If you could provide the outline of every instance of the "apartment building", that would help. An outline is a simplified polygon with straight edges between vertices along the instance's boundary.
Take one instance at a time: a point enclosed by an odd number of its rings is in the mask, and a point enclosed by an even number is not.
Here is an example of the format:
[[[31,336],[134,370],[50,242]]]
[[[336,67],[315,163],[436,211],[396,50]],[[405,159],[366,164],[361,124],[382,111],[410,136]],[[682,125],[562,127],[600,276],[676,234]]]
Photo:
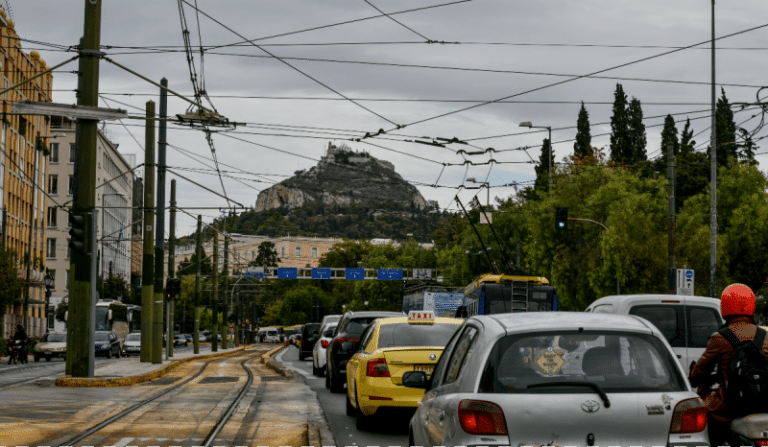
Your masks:
[[[111,142],[103,132],[99,130],[97,142],[96,203],[98,231],[97,236],[97,275],[107,278],[110,274],[121,277],[130,284],[131,276],[133,241],[133,215],[134,177],[131,164],[117,150],[118,145]],[[51,117],[51,132],[63,135],[50,143],[50,171],[48,175],[47,192],[51,200],[64,206],[50,206],[47,213],[46,228],[47,237],[46,256],[49,270],[56,281],[50,301],[51,311],[68,296],[70,260],[68,209],[72,202],[75,185],[75,143],[76,123],[65,117]],[[50,318],[48,323],[50,328],[57,330],[63,329],[63,324]]]
[[[50,122],[47,116],[11,115],[11,107],[16,102],[24,100],[51,102],[53,75],[46,74],[2,94],[2,121],[0,134],[0,206],[7,216],[2,238],[7,247],[15,251],[18,262],[17,276],[28,282],[26,301],[22,295],[12,304],[1,310],[2,322],[0,336],[9,337],[17,324],[25,324],[30,335],[39,336],[45,332],[46,307],[44,282],[46,259],[45,255],[46,243],[44,228],[48,202],[43,192],[47,187],[48,162],[46,153],[50,138]],[[0,80],[3,90],[9,88],[50,68],[37,51],[24,52],[13,22],[0,8]],[[27,305],[27,321],[23,318],[25,301]],[[24,259],[29,259],[30,269]]]

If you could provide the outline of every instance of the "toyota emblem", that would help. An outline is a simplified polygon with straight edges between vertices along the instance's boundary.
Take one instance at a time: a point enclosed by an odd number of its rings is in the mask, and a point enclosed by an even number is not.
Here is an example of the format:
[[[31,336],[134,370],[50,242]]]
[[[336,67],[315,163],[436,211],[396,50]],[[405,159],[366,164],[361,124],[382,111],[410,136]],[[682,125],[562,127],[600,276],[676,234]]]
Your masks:
[[[432,361],[434,361],[436,358],[437,357],[435,353],[431,353],[429,356],[429,359]]]
[[[588,413],[593,413],[598,411],[599,409],[599,403],[594,400],[590,400],[585,402],[581,405],[582,410]]]

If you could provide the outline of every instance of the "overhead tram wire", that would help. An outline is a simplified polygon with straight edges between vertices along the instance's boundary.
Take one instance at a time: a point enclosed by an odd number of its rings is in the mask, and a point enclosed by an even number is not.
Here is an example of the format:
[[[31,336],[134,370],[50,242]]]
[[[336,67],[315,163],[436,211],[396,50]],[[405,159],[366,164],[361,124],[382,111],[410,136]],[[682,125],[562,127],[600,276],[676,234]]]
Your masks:
[[[496,100],[459,109],[416,121],[390,129],[393,130],[418,124],[430,121],[498,102],[498,101],[512,98],[539,91],[585,78],[590,76],[594,76],[605,72],[629,66],[668,55],[711,42],[712,40],[707,40],[698,43],[632,61],[607,68],[583,75],[527,90],[500,98]],[[750,28],[719,37],[714,40],[720,40],[743,34],[763,28],[768,27],[768,23]]]
[[[417,35],[424,39],[426,41],[430,41],[430,39],[399,21],[392,17],[376,6],[368,0],[363,0],[368,4],[382,14],[399,25]]]
[[[253,42],[249,42],[254,46],[270,56],[318,84],[338,95],[346,99],[357,106],[399,128],[398,124],[357,102],[348,98],[347,96],[336,90],[287,62],[282,58],[270,52],[257,44]],[[187,0],[178,0],[192,7],[197,11],[227,30],[241,38],[245,39],[245,37],[203,11],[199,10],[196,6],[192,6]]]

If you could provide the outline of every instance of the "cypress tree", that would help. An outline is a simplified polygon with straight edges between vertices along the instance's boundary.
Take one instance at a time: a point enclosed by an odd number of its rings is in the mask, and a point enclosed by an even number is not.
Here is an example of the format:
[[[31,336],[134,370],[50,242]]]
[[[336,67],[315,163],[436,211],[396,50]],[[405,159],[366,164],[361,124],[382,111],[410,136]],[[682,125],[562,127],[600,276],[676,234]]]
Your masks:
[[[671,115],[667,115],[664,122],[664,126],[661,133],[661,150],[662,156],[666,157],[668,144],[673,144],[673,155],[678,156],[680,148],[680,144],[678,140],[678,131],[677,131],[674,119]]]
[[[583,101],[577,119],[577,129],[576,140],[574,144],[574,155],[577,157],[594,156],[591,144],[591,135],[588,112],[586,111]]]
[[[647,140],[645,130],[645,126],[643,122],[643,114],[640,101],[633,97],[630,103],[627,111],[628,125],[629,147],[628,157],[629,163],[635,165],[640,162],[647,160],[646,146]]]
[[[680,147],[679,145],[680,154],[683,156],[689,155],[693,153],[696,143],[696,142],[692,140],[693,136],[693,131],[690,127],[690,119],[688,118],[686,122],[685,126],[681,134]]]
[[[547,192],[548,190],[549,180],[550,156],[553,164],[552,168],[554,169],[554,157],[549,139],[544,139],[543,141],[541,153],[538,164],[535,166],[536,178],[534,189],[538,192],[539,191]]]
[[[731,160],[737,160],[739,147],[736,143],[736,126],[733,117],[733,112],[723,89],[721,89],[722,95],[718,100],[716,106],[716,133],[717,155],[717,163],[721,166],[727,166]],[[708,155],[711,160],[711,147],[708,147]]]
[[[628,128],[627,97],[621,84],[618,83],[614,94],[613,113],[611,120],[611,130],[610,143],[611,159],[618,164],[626,164],[630,162],[631,149]]]
[[[752,134],[745,129],[739,127],[739,131],[741,138],[745,141],[741,144],[742,149],[739,155],[740,159],[747,162],[751,164],[756,164],[754,159],[755,151],[758,147],[755,143],[753,139]]]

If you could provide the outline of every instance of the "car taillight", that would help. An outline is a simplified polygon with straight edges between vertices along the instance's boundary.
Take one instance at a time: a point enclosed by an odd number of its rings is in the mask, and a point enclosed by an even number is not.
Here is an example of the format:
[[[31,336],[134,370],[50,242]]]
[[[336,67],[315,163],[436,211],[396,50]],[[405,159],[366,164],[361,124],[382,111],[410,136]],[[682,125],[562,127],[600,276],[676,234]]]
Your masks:
[[[334,340],[340,344],[346,342],[350,342],[357,343],[361,340],[357,339],[351,338],[340,337]]]
[[[764,447],[768,446],[768,440],[754,440],[755,444],[760,447]]]
[[[327,340],[322,340],[321,343],[322,348],[326,349],[328,347],[329,343]]]
[[[670,433],[696,433],[704,431],[707,426],[707,411],[703,401],[699,398],[694,398],[681,401],[676,406],[672,417],[672,421],[670,429]]]
[[[463,400],[459,403],[458,412],[458,417],[461,427],[466,433],[474,435],[507,435],[507,431],[505,419],[503,412],[499,406],[490,402],[470,400]]]
[[[390,373],[385,359],[375,359],[367,362],[367,376],[372,377],[390,377]]]

